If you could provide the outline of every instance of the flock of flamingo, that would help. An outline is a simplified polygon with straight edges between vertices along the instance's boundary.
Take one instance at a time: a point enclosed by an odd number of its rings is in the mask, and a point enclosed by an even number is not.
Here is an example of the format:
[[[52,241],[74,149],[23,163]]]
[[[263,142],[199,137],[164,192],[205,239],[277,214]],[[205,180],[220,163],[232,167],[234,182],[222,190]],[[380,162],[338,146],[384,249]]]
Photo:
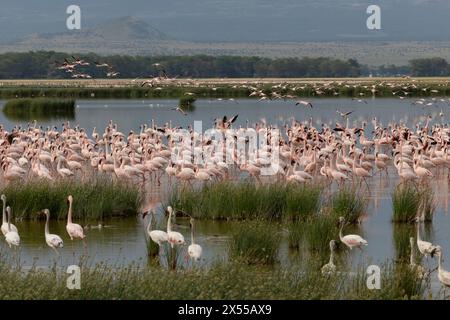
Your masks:
[[[101,133],[95,127],[90,135],[80,126],[71,127],[69,122],[64,122],[60,131],[57,127],[39,128],[36,122],[25,127],[16,126],[9,132],[0,125],[0,155],[3,180],[7,184],[19,181],[26,182],[37,178],[52,181],[59,179],[81,179],[103,174],[122,183],[160,183],[161,176],[167,176],[169,185],[174,179],[186,185],[211,183],[215,181],[248,177],[262,184],[262,169],[271,165],[276,145],[279,160],[274,174],[276,179],[288,183],[307,183],[311,181],[324,180],[339,187],[349,183],[365,183],[369,189],[368,180],[379,174],[389,175],[389,169],[393,168],[401,181],[413,181],[424,182],[434,176],[447,176],[450,163],[448,142],[450,129],[447,124],[431,123],[431,116],[427,117],[425,123],[417,123],[412,129],[401,123],[394,122],[384,125],[375,118],[371,121],[373,129],[371,138],[367,133],[368,124],[364,121],[358,126],[349,126],[349,112],[338,112],[347,122],[331,127],[325,124],[317,129],[311,121],[301,122],[294,120],[279,128],[261,121],[243,126],[236,126],[238,116],[217,118],[213,129],[222,139],[207,138],[189,127],[182,133],[169,122],[159,126],[153,119],[150,126],[142,124],[139,132],[130,131],[127,135],[120,131],[118,125],[110,121]],[[172,208],[168,207],[167,231],[147,229],[150,237],[158,245],[168,241],[172,246],[184,244],[184,237],[171,229]],[[11,208],[5,207],[6,199],[2,197],[4,207],[2,231],[8,244],[18,246],[20,241],[16,227],[10,223]],[[264,136],[267,143],[242,158],[238,155],[236,144],[248,145],[250,132]],[[84,239],[83,227],[72,222],[72,197],[68,196],[69,207],[67,225],[67,231],[71,239]],[[339,239],[350,248],[367,245],[367,241],[356,235],[341,235],[345,221],[341,221]],[[59,236],[50,234],[48,229],[49,211],[45,209],[41,213],[46,215],[45,239],[48,245],[55,250],[64,244]],[[443,256],[441,248],[418,238],[417,245],[422,254]],[[194,242],[192,231],[192,243],[188,250],[190,256],[198,261],[202,253],[201,246]],[[443,270],[439,261],[439,279],[446,285],[450,285],[450,274]],[[324,272],[334,271],[333,252],[336,245],[332,241],[330,262],[324,268]],[[195,154],[201,154],[202,161],[196,164],[192,161]],[[277,129],[283,134],[274,136],[273,129]],[[309,103],[298,103],[311,107]],[[192,229],[195,221],[191,220]]]

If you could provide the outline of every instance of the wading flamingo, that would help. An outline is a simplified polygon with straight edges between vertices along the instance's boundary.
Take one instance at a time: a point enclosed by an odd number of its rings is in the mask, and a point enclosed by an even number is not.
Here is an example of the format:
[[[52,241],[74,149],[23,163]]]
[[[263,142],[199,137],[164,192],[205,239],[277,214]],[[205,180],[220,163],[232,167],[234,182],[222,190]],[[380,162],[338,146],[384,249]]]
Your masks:
[[[8,223],[6,215],[6,197],[3,193],[0,197],[3,203],[2,220],[1,231],[5,237],[8,232],[10,228],[13,231],[18,232],[18,230],[15,225],[14,225],[10,223],[8,228]]]
[[[56,248],[62,248],[63,246],[63,240],[58,235],[49,233],[49,225],[50,213],[48,209],[44,209],[41,213],[46,215],[45,232],[45,240],[48,246],[54,250],[58,255],[59,253]]]
[[[147,226],[147,232],[151,240],[160,246],[164,243],[168,241],[168,235],[165,231],[159,230],[151,230],[151,225],[153,220],[154,212],[150,210],[143,214],[143,219],[150,213],[151,215],[150,220]]]
[[[194,238],[194,219],[192,218],[190,219],[191,235],[191,243],[188,248],[188,253],[191,258],[196,261],[199,261],[201,257],[202,253],[202,247],[198,244],[195,243]]]
[[[336,248],[336,242],[335,240],[331,240],[329,244],[330,248],[330,255],[329,262],[322,267],[321,270],[322,274],[327,275],[334,273],[336,271],[336,267],[333,260],[334,260],[334,252]]]
[[[72,209],[73,199],[72,195],[69,195],[67,199],[68,204],[69,206],[67,220],[66,228],[67,232],[72,240],[77,239],[82,239],[82,241],[85,237],[83,229],[79,224],[72,223]]]
[[[11,249],[12,245],[17,246],[21,245],[20,244],[20,239],[19,235],[17,231],[13,231],[11,228],[10,219],[11,221],[11,208],[8,206],[6,209],[8,216],[8,231],[6,235],[5,234],[5,239]]]
[[[340,217],[339,220],[340,225],[339,237],[342,243],[343,242],[348,248],[353,249],[351,248],[356,247],[362,250],[361,246],[367,246],[368,242],[364,239],[361,236],[352,234],[344,236],[342,234],[343,229],[345,222],[345,221],[344,217]]]
[[[168,241],[173,249],[174,245],[181,245],[185,243],[185,242],[184,238],[182,234],[178,232],[172,231],[171,226],[171,222],[173,210],[171,206],[167,206],[167,211],[169,214],[167,222],[167,229]]]
[[[443,269],[442,264],[442,249],[440,246],[436,246],[436,254],[438,257],[438,278],[441,283],[446,287],[450,287],[450,272]]]

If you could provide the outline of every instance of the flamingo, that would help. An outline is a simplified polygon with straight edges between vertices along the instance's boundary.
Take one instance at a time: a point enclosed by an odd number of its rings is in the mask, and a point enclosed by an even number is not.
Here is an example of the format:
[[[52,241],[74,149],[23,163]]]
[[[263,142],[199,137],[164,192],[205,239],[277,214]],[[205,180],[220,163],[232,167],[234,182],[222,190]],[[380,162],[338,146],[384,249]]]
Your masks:
[[[185,243],[185,242],[184,238],[182,234],[178,232],[172,231],[171,226],[171,221],[173,210],[171,206],[167,206],[167,211],[169,214],[167,222],[167,229],[168,241],[173,249],[174,245],[181,245]]]
[[[336,242],[335,240],[331,240],[329,244],[330,248],[330,255],[329,262],[322,267],[321,270],[322,274],[327,275],[334,273],[336,271],[336,267],[333,260],[334,260],[334,251],[336,248]]]
[[[411,270],[415,271],[416,272],[418,277],[421,278],[423,277],[425,273],[425,269],[420,265],[415,262],[415,248],[414,238],[412,237],[410,237],[410,266]]]
[[[147,226],[147,232],[152,241],[159,245],[160,246],[164,243],[168,241],[168,236],[167,232],[160,230],[151,230],[151,226],[154,213],[152,212],[154,211],[148,211],[143,214],[143,219],[145,218],[147,214],[151,213],[151,217],[149,222]]]
[[[8,231],[5,236],[5,239],[11,249],[12,245],[17,246],[21,245],[20,244],[20,237],[17,231],[13,231],[11,228],[11,222],[10,224],[11,216],[11,208],[8,206],[7,205],[6,209],[8,216]]]
[[[69,195],[67,199],[69,206],[67,220],[66,228],[67,232],[72,240],[77,239],[81,239],[82,241],[85,237],[83,229],[79,224],[72,223],[72,209],[73,199],[72,195]]]
[[[59,236],[55,234],[50,234],[49,231],[49,225],[50,213],[48,209],[44,209],[41,213],[45,214],[46,216],[45,231],[45,240],[48,246],[54,250],[58,255],[59,253],[56,248],[62,248],[63,246],[63,241],[60,236]]]
[[[438,257],[438,278],[441,283],[446,287],[450,287],[450,272],[443,269],[442,264],[442,249],[440,246],[436,246],[436,254]]]
[[[13,231],[18,232],[18,230],[16,226],[10,223],[8,224],[7,218],[6,215],[6,197],[3,193],[0,197],[3,203],[2,220],[1,230],[4,236],[9,232],[9,228],[10,229]]]
[[[188,253],[191,258],[196,261],[200,260],[202,253],[202,247],[194,242],[194,219],[192,218],[190,219],[191,233],[191,243],[188,248]]]
[[[362,250],[361,246],[367,246],[368,242],[364,239],[361,236],[352,234],[350,235],[343,236],[342,233],[344,225],[345,220],[344,217],[340,217],[339,220],[341,226],[340,227],[339,235],[340,241],[344,243],[350,250],[354,247],[356,247]]]
[[[419,222],[419,218],[416,218],[417,232],[417,245],[419,250],[421,254],[426,256],[429,255],[432,257],[436,251],[436,248],[438,248],[431,243],[432,242],[423,241],[420,236],[420,229]]]

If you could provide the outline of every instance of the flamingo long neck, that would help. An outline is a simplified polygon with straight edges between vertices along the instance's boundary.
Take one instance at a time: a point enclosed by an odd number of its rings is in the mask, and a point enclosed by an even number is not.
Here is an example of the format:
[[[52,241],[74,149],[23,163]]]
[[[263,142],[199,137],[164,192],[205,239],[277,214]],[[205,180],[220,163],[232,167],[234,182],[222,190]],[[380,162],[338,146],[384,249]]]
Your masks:
[[[151,226],[153,219],[153,213],[150,217],[150,220],[147,226],[147,233],[149,234],[151,231]]]
[[[71,224],[72,222],[72,201],[69,201],[69,205],[68,218],[68,224]]]
[[[419,230],[420,227],[418,222],[417,225],[417,240],[420,241],[421,241],[420,232],[420,228]]]
[[[331,249],[329,261],[329,264],[333,264],[334,258],[334,252],[333,248],[329,248]]]
[[[11,209],[9,209],[8,212],[8,231],[11,231],[11,221],[10,223],[11,217]]]
[[[6,201],[2,200],[3,204],[2,217],[2,223],[6,223],[7,222],[6,217]]]
[[[344,225],[344,223],[341,223],[341,225],[339,233],[339,237],[341,241],[342,243],[343,241],[343,237],[342,233]]]
[[[48,235],[49,233],[49,214],[46,213],[46,217],[45,230],[45,235]]]
[[[169,215],[167,222],[167,233],[171,232],[172,231],[171,226],[172,210],[170,210]]]
[[[414,265],[415,263],[414,248],[414,244],[412,240],[410,243],[411,250],[410,259],[410,265]]]

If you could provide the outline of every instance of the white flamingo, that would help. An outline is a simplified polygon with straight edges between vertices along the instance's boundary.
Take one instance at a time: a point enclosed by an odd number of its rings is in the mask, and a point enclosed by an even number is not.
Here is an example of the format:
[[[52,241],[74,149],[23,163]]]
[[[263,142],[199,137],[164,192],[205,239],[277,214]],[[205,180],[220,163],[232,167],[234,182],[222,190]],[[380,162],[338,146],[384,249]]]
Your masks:
[[[181,245],[185,243],[185,242],[184,238],[182,234],[178,232],[172,231],[171,226],[171,222],[173,210],[171,206],[167,206],[167,211],[169,214],[167,222],[167,229],[168,241],[173,249],[174,245]]]
[[[199,261],[202,255],[202,247],[198,244],[195,243],[194,238],[194,219],[192,218],[190,219],[191,233],[191,243],[188,248],[188,253],[191,258],[196,261]]]
[[[59,236],[55,234],[50,234],[49,231],[49,225],[50,213],[48,209],[45,209],[41,212],[46,215],[45,232],[45,240],[48,246],[54,250],[58,255],[59,253],[56,248],[62,248],[63,246],[63,241],[60,236]]]
[[[442,259],[443,261],[442,254],[442,249],[440,246],[436,246],[436,254],[438,257],[438,278],[441,283],[446,287],[450,287],[450,272],[443,269],[442,264]]]
[[[8,216],[8,231],[6,235],[5,234],[5,239],[11,249],[12,245],[17,246],[21,245],[20,244],[20,237],[17,231],[13,231],[11,228],[11,222],[10,224],[11,216],[11,209],[8,205],[6,208],[6,209]]]
[[[340,217],[339,220],[341,226],[340,227],[339,235],[340,241],[344,243],[350,250],[354,247],[356,247],[362,250],[361,246],[367,246],[368,242],[364,239],[361,236],[352,234],[344,236],[342,234],[343,229],[345,222],[345,221],[344,217]]]
[[[330,255],[329,262],[322,267],[321,270],[322,274],[327,275],[334,273],[336,271],[336,267],[334,263],[334,251],[336,248],[336,242],[335,240],[331,240],[329,244],[330,248]]]
[[[149,213],[150,212],[151,214],[150,220],[147,226],[147,232],[151,240],[160,246],[164,243],[168,241],[168,236],[167,232],[160,230],[151,230],[151,226],[153,219],[153,215],[154,215],[153,211],[149,211],[143,214],[143,220]]]
[[[2,217],[2,221],[1,230],[5,237],[8,232],[10,228],[13,231],[18,232],[18,230],[16,226],[10,223],[8,227],[8,223],[6,215],[6,197],[3,193],[0,197],[3,203]]]

